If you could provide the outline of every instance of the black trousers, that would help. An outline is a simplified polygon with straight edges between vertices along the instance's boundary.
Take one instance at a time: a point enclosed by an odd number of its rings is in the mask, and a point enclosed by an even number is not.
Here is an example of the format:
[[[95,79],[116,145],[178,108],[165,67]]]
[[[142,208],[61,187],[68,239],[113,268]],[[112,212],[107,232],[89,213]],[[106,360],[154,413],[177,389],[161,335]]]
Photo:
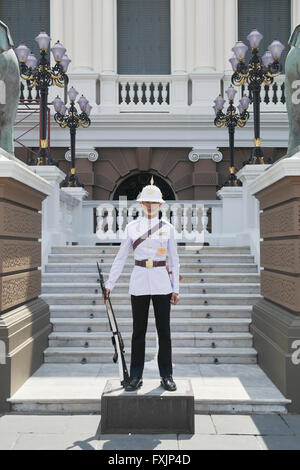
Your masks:
[[[172,293],[167,294],[153,295],[131,295],[131,300],[133,320],[133,329],[131,345],[131,353],[130,376],[131,378],[135,376],[142,377],[145,358],[145,338],[147,329],[149,308],[150,304],[150,298],[152,298],[155,320],[159,343],[158,360],[158,365],[161,378],[172,374],[171,332],[170,331],[170,312],[171,306],[170,301]]]

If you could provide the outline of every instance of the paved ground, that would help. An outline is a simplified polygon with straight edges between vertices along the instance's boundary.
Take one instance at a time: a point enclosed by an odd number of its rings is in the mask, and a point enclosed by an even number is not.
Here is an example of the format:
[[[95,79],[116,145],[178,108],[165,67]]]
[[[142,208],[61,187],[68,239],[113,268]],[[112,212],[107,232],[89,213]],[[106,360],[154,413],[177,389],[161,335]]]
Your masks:
[[[101,434],[101,415],[29,415],[8,413],[0,416],[0,450],[22,450],[26,449],[35,450],[103,450],[170,450],[231,449],[235,450],[242,449],[256,450],[277,449],[300,449],[300,415],[289,414],[281,415],[195,415],[195,435],[176,434],[164,435],[107,435]]]

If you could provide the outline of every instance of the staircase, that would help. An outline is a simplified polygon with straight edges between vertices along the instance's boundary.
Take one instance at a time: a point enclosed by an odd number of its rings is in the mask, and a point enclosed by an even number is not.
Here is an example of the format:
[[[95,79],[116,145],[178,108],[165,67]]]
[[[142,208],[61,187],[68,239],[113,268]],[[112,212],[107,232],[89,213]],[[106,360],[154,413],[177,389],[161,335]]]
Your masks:
[[[196,245],[178,246],[181,267],[180,271],[183,277],[180,286],[180,302],[175,306],[171,306],[172,356],[174,364],[257,364],[257,355],[252,343],[252,336],[249,331],[252,305],[259,299],[259,276],[258,269],[248,247],[200,247]],[[99,261],[106,281],[111,265],[120,246],[70,246],[53,248],[43,275],[43,298],[50,305],[51,319],[53,330],[49,337],[49,346],[44,353],[45,363],[102,363],[111,364],[112,358],[111,336],[105,306],[102,301],[101,291],[97,278],[96,261]],[[127,361],[130,361],[130,352],[132,325],[130,297],[128,293],[129,280],[133,264],[133,255],[131,252],[111,296],[112,302],[125,345]],[[146,344],[146,361],[154,360],[156,353],[156,333],[152,302],[150,308]]]
[[[172,355],[175,381],[189,379],[193,387],[196,413],[264,413],[287,413],[286,407],[290,400],[285,398],[257,364],[257,354],[253,346],[253,339],[250,330],[252,304],[260,298],[258,269],[248,247],[200,247],[196,245],[178,246],[183,279],[180,286],[180,302],[171,307]],[[53,248],[43,278],[43,298],[49,303],[53,330],[49,337],[49,346],[44,352],[44,363],[8,401],[14,413],[101,413],[101,395],[108,378],[119,378],[118,366],[112,362],[113,349],[106,311],[97,279],[96,261],[100,261],[105,281],[119,246],[71,246]],[[130,361],[132,325],[130,298],[128,293],[129,279],[133,264],[131,253],[111,295],[112,301],[125,345],[127,365]],[[150,307],[146,345],[146,358],[143,379],[154,379],[155,388],[160,384],[156,356],[156,337],[153,307],[150,301]]]

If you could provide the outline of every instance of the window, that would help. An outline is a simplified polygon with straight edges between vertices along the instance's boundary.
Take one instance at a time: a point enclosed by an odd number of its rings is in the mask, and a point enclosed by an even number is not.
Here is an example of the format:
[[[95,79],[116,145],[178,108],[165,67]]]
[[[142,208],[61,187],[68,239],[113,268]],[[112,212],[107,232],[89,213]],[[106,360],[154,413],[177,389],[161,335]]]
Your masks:
[[[34,38],[42,31],[44,31],[50,34],[50,0],[0,0],[0,18],[9,28],[15,47],[17,47],[21,42],[26,44],[37,57],[39,57],[39,48]]]
[[[260,44],[260,55],[263,55],[271,42],[275,39],[281,40],[285,48],[282,54],[280,62],[284,66],[286,56],[289,51],[288,42],[291,30],[291,0],[239,0],[238,5],[238,40],[242,41],[249,46],[249,44],[246,38],[252,29],[258,29],[264,37]],[[248,49],[246,58],[250,59],[250,53]]]
[[[170,62],[170,0],[118,0],[117,7],[118,54],[118,74],[170,74],[171,65]]]

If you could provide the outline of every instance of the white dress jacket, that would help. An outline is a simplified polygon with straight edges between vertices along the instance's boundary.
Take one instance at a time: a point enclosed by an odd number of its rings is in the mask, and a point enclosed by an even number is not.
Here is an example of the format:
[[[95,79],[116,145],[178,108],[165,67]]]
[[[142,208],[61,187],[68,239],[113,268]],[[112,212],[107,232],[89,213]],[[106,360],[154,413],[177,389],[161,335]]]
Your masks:
[[[129,294],[136,295],[148,295],[167,294],[172,292],[179,293],[179,257],[177,251],[177,243],[174,236],[174,226],[167,220],[156,216],[149,219],[143,216],[138,219],[130,222],[126,225],[124,232],[125,237],[123,238],[118,252],[114,260],[110,270],[108,279],[104,286],[112,291],[122,271],[129,253],[135,240],[143,235],[152,227],[158,224],[161,219],[164,223],[165,224],[149,237],[144,239],[134,250],[134,259],[139,260],[149,259],[153,261],[166,260],[166,255],[168,255],[167,263],[172,274],[171,279],[167,271],[166,266],[160,266],[149,268],[135,265],[131,274],[129,288]]]

